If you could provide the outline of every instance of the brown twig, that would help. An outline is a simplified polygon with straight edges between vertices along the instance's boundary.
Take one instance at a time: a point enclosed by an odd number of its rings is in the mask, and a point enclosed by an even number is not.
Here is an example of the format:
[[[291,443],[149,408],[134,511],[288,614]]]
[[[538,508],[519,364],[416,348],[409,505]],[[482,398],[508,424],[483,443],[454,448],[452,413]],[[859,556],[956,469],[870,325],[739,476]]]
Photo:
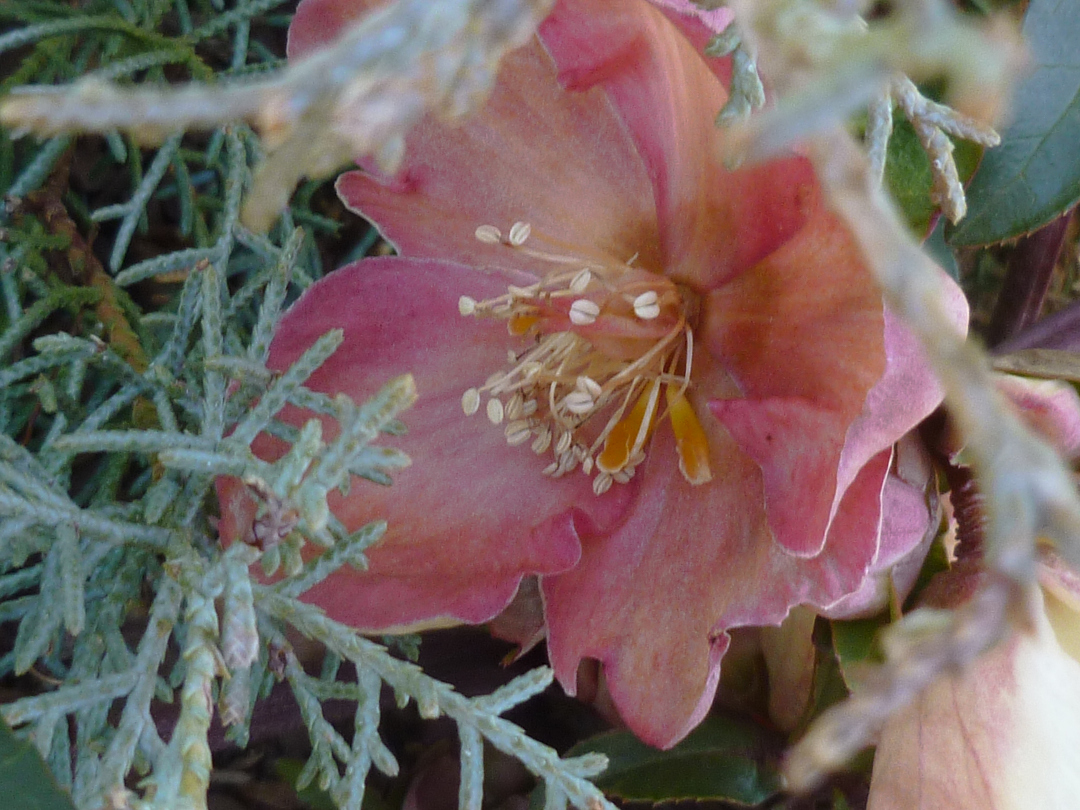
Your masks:
[[[67,189],[71,158],[70,150],[61,160],[43,188],[15,202],[14,211],[17,220],[27,214],[36,215],[48,233],[65,238],[67,243],[65,248],[46,251],[45,256],[51,271],[64,283],[88,287],[99,291],[101,296],[94,307],[96,316],[105,329],[107,344],[137,372],[141,373],[148,368],[148,359],[140,341],[124,312],[121,292],[95,255],[89,240],[85,239],[63,203],[62,196]]]
[[[1072,211],[1070,211],[1042,228],[1020,239],[1010,255],[1005,277],[985,337],[987,344],[993,347],[1012,337],[1039,318],[1050,286],[1056,264],[1061,252]]]

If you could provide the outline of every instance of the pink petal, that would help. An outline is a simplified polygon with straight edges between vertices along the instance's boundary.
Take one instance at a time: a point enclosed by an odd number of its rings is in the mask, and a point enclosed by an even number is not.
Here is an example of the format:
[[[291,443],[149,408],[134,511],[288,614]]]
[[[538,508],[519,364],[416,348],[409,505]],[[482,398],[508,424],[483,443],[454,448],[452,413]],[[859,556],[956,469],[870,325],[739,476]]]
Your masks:
[[[709,31],[716,33],[722,32],[734,19],[734,13],[729,7],[721,7],[711,10],[705,10],[690,0],[651,0],[654,4],[681,14],[690,16],[700,20]]]
[[[847,433],[838,471],[838,486],[842,490],[865,462],[883,447],[893,443],[925,419],[942,402],[942,390],[929,366],[924,350],[916,337],[899,318],[886,307],[884,311],[884,334],[886,367],[882,376],[869,392],[862,411],[852,424]],[[945,297],[944,302],[958,333],[966,333],[969,313],[967,301],[961,289],[942,273]]]
[[[934,469],[921,442],[915,434],[909,434],[898,443],[895,453],[894,468],[885,479],[881,503],[881,524],[879,548],[870,570],[858,590],[846,596],[823,611],[822,615],[834,619],[849,619],[875,614],[887,606],[892,595],[903,601],[914,585],[925,557],[937,533],[940,522],[940,510]],[[829,542],[845,543],[834,531],[830,533]]]
[[[701,53],[664,14],[641,0],[616,5],[600,0],[562,0],[541,27],[541,37],[558,64],[560,81],[571,91],[582,91],[599,86],[605,88],[645,161],[655,191],[666,274],[705,291],[766,256],[795,233],[807,217],[816,192],[812,171],[806,160],[792,158],[729,173],[720,163],[718,132],[713,122],[727,95]]]
[[[934,472],[919,439],[906,434],[930,414],[942,400],[942,392],[927,363],[923,349],[909,329],[886,306],[884,310],[886,370],[868,394],[863,410],[848,429],[837,471],[837,492],[843,492],[867,460],[882,448],[898,441],[896,471],[887,478],[883,495],[880,546],[871,574],[859,590],[828,609],[826,614],[832,618],[849,618],[875,612],[885,606],[890,590],[904,598],[916,580],[921,563],[935,535],[939,517]],[[945,301],[958,331],[966,331],[968,313],[967,300],[957,285],[947,280]]]
[[[1005,394],[1027,424],[1049,441],[1062,453],[1074,459],[1080,452],[1080,397],[1071,385],[1053,380],[1035,380],[1008,375],[997,375],[996,380],[997,389]]]
[[[291,61],[297,59],[334,41],[349,23],[362,17],[371,10],[382,4],[370,0],[300,0],[288,31],[287,46],[287,54]]]
[[[490,619],[511,601],[522,575],[560,571],[573,566],[579,557],[578,525],[602,531],[618,518],[629,491],[624,488],[597,499],[585,475],[553,481],[539,474],[545,463],[526,448],[507,446],[500,428],[490,424],[481,413],[469,418],[462,413],[461,397],[466,387],[482,384],[489,373],[504,366],[508,340],[503,324],[459,316],[457,298],[464,291],[479,297],[506,290],[497,278],[458,264],[398,259],[371,259],[342,268],[314,285],[286,314],[273,343],[269,367],[282,369],[330,328],[345,328],[345,344],[310,378],[309,387],[329,393],[344,393],[361,403],[391,376],[413,372],[420,399],[403,417],[409,433],[388,442],[410,454],[413,464],[395,475],[393,487],[384,488],[356,480],[348,497],[332,496],[331,509],[350,531],[378,518],[390,521],[387,536],[369,553],[370,569],[363,573],[347,567],[308,593],[311,601],[323,607],[333,618],[370,631],[454,620],[476,623]],[[282,453],[281,443],[263,436],[252,446],[261,457],[274,458]],[[287,420],[299,424],[305,416],[293,410]],[[333,424],[325,424],[324,435],[334,435]]]
[[[1080,664],[1061,650],[1045,617],[1040,613],[1032,633],[1016,633],[957,674],[940,678],[912,705],[890,719],[884,727],[875,757],[868,810],[1037,810],[1074,808],[1080,791],[1080,770],[1077,766],[1077,753],[1080,749]]]
[[[708,296],[700,338],[706,349],[723,363],[740,387],[745,398],[710,402],[711,410],[762,469],[769,522],[778,543],[791,552],[808,558],[819,553],[844,492],[837,477],[849,428],[865,407],[867,395],[886,369],[882,307],[879,291],[863,266],[846,230],[821,208],[801,232],[772,255]],[[860,467],[915,424],[907,419],[887,436],[877,436],[860,451]]]
[[[608,534],[580,529],[582,560],[572,571],[541,578],[547,611],[550,659],[563,686],[572,691],[579,662],[587,656],[601,660],[610,692],[626,724],[645,741],[658,746],[670,746],[688,732],[707,711],[717,685],[720,660],[728,644],[728,627],[779,623],[794,604],[828,605],[858,587],[876,551],[881,481],[889,464],[887,453],[851,486],[836,521],[849,541],[842,547],[829,547],[813,561],[794,558],[772,541],[761,505],[763,494],[760,471],[716,422],[705,420],[713,463],[713,481],[692,489],[680,476],[669,427],[661,426],[635,479],[641,486],[626,520]],[[723,376],[718,369],[703,367],[703,387]]]
[[[482,110],[457,127],[427,118],[408,136],[404,166],[393,179],[356,171],[339,178],[337,191],[350,208],[377,223],[381,231],[404,255],[446,258],[479,266],[496,265],[548,270],[553,264],[535,261],[505,247],[480,244],[473,236],[478,225],[491,224],[506,234],[513,223],[521,220],[533,226],[529,246],[582,261],[625,262],[637,254],[641,266],[660,270],[656,217],[651,188],[643,163],[601,91],[568,94],[559,87],[550,57],[536,41],[504,59],[496,89]]]
[[[524,655],[546,637],[546,627],[544,615],[544,606],[537,577],[528,577],[523,579],[513,599],[503,611],[488,623],[488,629],[494,637],[516,644],[519,649],[516,656]]]

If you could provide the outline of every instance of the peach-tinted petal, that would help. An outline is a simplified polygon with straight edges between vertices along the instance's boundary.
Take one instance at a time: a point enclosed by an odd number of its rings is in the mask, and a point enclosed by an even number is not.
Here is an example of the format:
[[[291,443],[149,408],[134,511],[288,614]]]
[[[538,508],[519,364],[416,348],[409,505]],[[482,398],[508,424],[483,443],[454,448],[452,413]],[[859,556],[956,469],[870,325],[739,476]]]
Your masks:
[[[504,58],[496,88],[481,110],[460,124],[427,117],[407,136],[404,164],[393,178],[387,178],[365,163],[370,172],[351,172],[340,177],[337,190],[349,207],[377,224],[384,236],[404,255],[455,260],[477,265],[492,264],[536,268],[545,266],[474,240],[476,227],[490,223],[506,233],[515,220],[530,222],[538,243],[544,234],[560,243],[544,246],[565,252],[588,248],[590,256],[625,261],[637,254],[644,267],[659,268],[657,226],[651,186],[642,161],[602,91],[568,94],[557,83],[554,63],[537,40]],[[302,0],[289,31],[289,54],[293,59],[333,39],[345,24],[376,4],[365,0]]]
[[[875,612],[886,605],[890,590],[903,599],[915,582],[921,563],[936,532],[939,517],[935,473],[920,440],[912,434],[902,435],[927,417],[942,400],[942,392],[927,364],[923,349],[911,331],[886,306],[884,310],[886,370],[868,394],[863,410],[848,429],[837,472],[837,489],[842,492],[872,454],[898,440],[895,468],[886,481],[882,499],[882,520],[879,551],[871,573],[860,589],[826,611],[830,618],[848,618]],[[946,302],[958,331],[966,331],[968,312],[966,299],[957,285],[948,282]],[[830,533],[829,541],[841,543],[845,540]]]
[[[848,431],[886,367],[881,296],[862,263],[846,230],[820,206],[807,226],[777,252],[706,297],[701,343],[730,371],[745,397],[709,403],[714,413],[762,469],[769,523],[778,542],[792,553],[810,557],[820,552],[844,491],[838,484],[837,474]],[[914,424],[914,420],[869,446],[859,467]]]
[[[447,618],[477,623],[491,618],[510,601],[523,574],[561,571],[575,564],[579,553],[575,525],[590,525],[601,531],[619,516],[625,489],[596,499],[584,475],[553,481],[539,474],[544,462],[524,448],[507,446],[502,431],[479,414],[469,419],[461,410],[462,392],[505,362],[507,338],[502,324],[462,318],[457,311],[457,286],[488,295],[506,288],[495,278],[457,264],[376,258],[342,268],[314,285],[288,312],[275,335],[269,367],[283,369],[330,328],[345,328],[345,344],[307,383],[315,390],[345,393],[360,403],[392,376],[410,371],[415,378],[420,400],[403,417],[409,433],[392,441],[412,457],[412,466],[397,473],[389,489],[356,480],[348,497],[332,496],[331,508],[350,531],[373,519],[389,520],[388,535],[369,553],[370,571],[343,570],[310,592],[310,600],[326,609],[332,617],[366,630],[380,630]],[[252,446],[261,457],[275,457],[283,451],[280,443],[263,436]],[[298,423],[302,415],[292,410],[287,419]]]
[[[557,84],[554,66],[538,41],[505,57],[495,91],[482,110],[457,127],[427,118],[407,137],[404,165],[392,179],[363,172],[351,172],[339,178],[337,190],[349,207],[373,221],[403,255],[452,259],[476,265],[494,264],[546,269],[551,268],[500,246],[483,245],[473,237],[478,225],[491,224],[506,234],[514,221],[526,221],[533,227],[529,247],[594,261],[627,261],[637,254],[640,265],[659,270],[657,225],[650,184],[640,158],[601,90],[568,94]]]
[[[712,33],[718,33],[726,29],[734,18],[734,12],[729,8],[724,6],[707,11],[690,0],[651,0],[654,4],[697,19]]]
[[[1064,561],[1056,551],[1049,549],[1043,549],[1040,559],[1039,572],[1039,580],[1044,596],[1046,613],[1057,639],[1063,650],[1076,660],[1080,662],[1080,575]]]
[[[884,341],[886,365],[881,377],[868,393],[863,410],[848,429],[838,471],[838,486],[842,490],[865,462],[883,447],[893,443],[929,416],[942,400],[943,392],[928,364],[925,353],[918,339],[897,316],[884,307]],[[958,285],[946,278],[944,302],[959,333],[966,333],[969,312],[966,298]]]
[[[884,727],[875,757],[868,810],[1072,810],[1080,793],[1080,769],[1076,755],[1080,748],[1080,663],[1063,652],[1040,609],[1034,630],[1014,635],[958,673],[939,679],[912,705],[891,718]]]
[[[705,50],[716,33],[725,29],[734,18],[734,13],[730,8],[722,7],[710,11],[699,8],[691,2],[680,0],[649,0],[652,4],[664,9],[667,17],[682,33],[691,44],[694,50],[701,55],[706,65],[720,81],[724,88],[730,87],[732,71],[732,60],[730,56],[722,57],[709,57],[704,55]]]
[[[825,606],[858,586],[876,552],[881,482],[888,465],[888,453],[882,454],[850,488],[836,521],[849,539],[847,546],[827,549],[814,560],[797,559],[772,542],[762,508],[761,472],[716,422],[705,419],[713,465],[713,481],[691,489],[681,477],[669,425],[662,424],[634,481],[641,484],[627,520],[607,534],[581,531],[582,559],[572,571],[542,578],[548,621],[549,655],[562,684],[572,690],[579,661],[587,656],[601,660],[609,690],[626,723],[641,739],[658,746],[670,746],[688,732],[705,713],[715,692],[728,627],[779,623],[795,604]],[[704,380],[721,377],[713,368]]]
[[[729,173],[720,163],[717,132],[713,121],[727,95],[697,49],[663,13],[644,2],[609,3],[602,0],[562,0],[541,27],[541,36],[559,67],[559,78],[570,91],[582,91],[599,85],[606,90],[644,158],[655,190],[666,274],[705,291],[766,256],[798,230],[807,217],[814,186],[812,171],[807,161],[795,157]]]

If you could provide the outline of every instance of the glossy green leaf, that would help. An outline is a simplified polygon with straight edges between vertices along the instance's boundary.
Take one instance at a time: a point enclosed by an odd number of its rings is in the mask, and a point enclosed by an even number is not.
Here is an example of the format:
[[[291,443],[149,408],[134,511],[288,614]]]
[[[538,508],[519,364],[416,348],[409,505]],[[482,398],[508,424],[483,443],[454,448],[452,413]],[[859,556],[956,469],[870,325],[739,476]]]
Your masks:
[[[4,722],[0,719],[0,795],[4,796],[2,807],[6,810],[75,810],[69,795],[62,790],[32,744],[17,737]],[[61,729],[56,733],[67,733]]]
[[[580,743],[567,752],[568,757],[596,751],[609,757],[609,768],[594,781],[608,794],[631,801],[718,800],[747,805],[759,804],[779,792],[778,756],[782,742],[758,726],[724,717],[710,717],[675,747],[666,751],[657,750],[643,743],[626,731],[610,732]]]
[[[955,254],[945,239],[945,218],[941,217],[933,230],[923,243],[924,249],[954,281],[959,281],[959,265]]]
[[[885,183],[912,230],[920,239],[927,235],[933,218],[939,209],[930,197],[933,180],[930,159],[920,143],[912,125],[897,110],[893,133],[889,140],[885,171]],[[983,150],[978,145],[965,141],[956,141],[954,155],[959,177],[965,182],[974,173]]]
[[[988,152],[968,192],[968,215],[949,236],[950,243],[957,246],[988,244],[1011,239],[1038,229],[1080,201],[1080,47],[1080,14],[1075,0],[1031,0],[1022,29],[1032,57],[1029,74],[1019,85],[1012,106],[1012,121],[1002,133],[1002,144]]]

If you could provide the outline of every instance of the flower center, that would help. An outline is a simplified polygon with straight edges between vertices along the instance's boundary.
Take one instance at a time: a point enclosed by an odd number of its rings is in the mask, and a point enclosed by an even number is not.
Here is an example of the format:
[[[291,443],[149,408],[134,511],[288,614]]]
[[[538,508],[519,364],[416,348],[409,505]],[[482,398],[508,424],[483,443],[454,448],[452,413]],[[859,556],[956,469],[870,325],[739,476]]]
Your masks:
[[[645,448],[659,420],[669,418],[675,435],[680,469],[688,482],[697,485],[711,480],[706,435],[686,394],[692,380],[694,296],[665,277],[625,262],[597,261],[536,248],[537,237],[527,223],[516,222],[505,237],[490,224],[476,229],[478,241],[500,245],[554,265],[554,269],[527,287],[509,286],[506,294],[480,302],[466,295],[458,301],[461,314],[505,319],[510,335],[531,339],[527,348],[508,355],[508,367],[491,375],[483,386],[466,390],[461,403],[467,416],[476,413],[486,395],[486,416],[495,425],[503,424],[507,443],[517,446],[528,442],[538,456],[551,451],[554,459],[542,473],[558,478],[580,467],[587,475],[595,473],[592,490],[599,496],[615,483],[627,483],[645,457]]]

